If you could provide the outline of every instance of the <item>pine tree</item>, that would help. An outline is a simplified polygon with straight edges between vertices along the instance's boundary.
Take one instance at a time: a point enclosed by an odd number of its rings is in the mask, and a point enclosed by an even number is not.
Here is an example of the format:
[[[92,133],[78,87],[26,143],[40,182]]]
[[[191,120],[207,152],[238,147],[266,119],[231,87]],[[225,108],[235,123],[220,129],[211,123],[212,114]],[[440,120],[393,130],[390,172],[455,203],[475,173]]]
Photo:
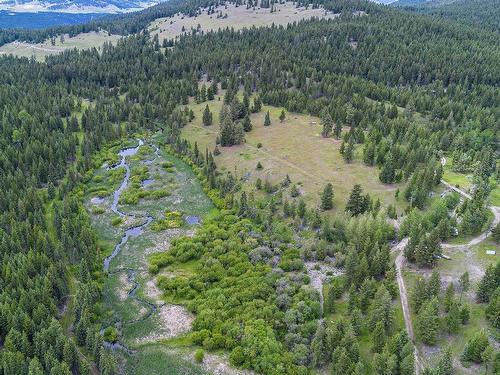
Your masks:
[[[441,279],[439,271],[435,270],[432,273],[428,283],[427,290],[427,294],[429,298],[436,297],[438,297],[439,293],[441,289]]]
[[[378,322],[383,324],[384,329],[388,332],[391,330],[393,324],[394,318],[394,314],[392,306],[392,302],[391,297],[384,285],[381,285],[376,293],[372,304],[371,319],[370,323],[373,330]]]
[[[469,362],[482,363],[483,359],[483,353],[489,345],[489,341],[487,336],[485,332],[481,330],[474,335],[466,344],[464,348],[463,352],[461,356],[462,361]]]
[[[485,312],[487,318],[490,322],[492,326],[498,329],[500,329],[500,286],[495,290],[494,295],[490,297],[490,300]]]
[[[349,139],[349,141],[345,150],[343,154],[343,157],[346,162],[349,163],[353,160],[354,156],[354,144],[352,141],[352,139]]]
[[[459,329],[461,323],[460,310],[458,304],[454,303],[449,307],[449,310],[445,320],[447,331],[450,333],[457,333]]]
[[[470,313],[469,306],[464,304],[460,310],[460,316],[462,324],[467,324],[470,318]]]
[[[361,334],[362,326],[362,320],[363,322],[361,311],[356,308],[352,311],[350,323],[356,336],[358,336]]]
[[[270,112],[268,110],[265,116],[264,126],[270,126],[271,124],[270,116]]]
[[[345,211],[351,213],[351,215],[356,216],[363,213],[368,209],[366,197],[362,195],[363,192],[360,184],[355,184],[353,188],[346,206]]]
[[[247,196],[245,191],[243,191],[243,192],[240,199],[240,203],[238,215],[241,217],[245,217],[247,214],[248,209]]]
[[[285,111],[284,109],[283,109],[280,114],[279,119],[282,124],[283,122],[284,121],[286,116]]]
[[[499,286],[500,278],[500,260],[496,266],[490,264],[487,268],[485,273],[478,286],[477,296],[479,301],[483,303],[489,302],[490,296],[492,296],[495,290]]]
[[[383,183],[389,184],[394,182],[395,177],[395,173],[394,162],[391,154],[389,154],[386,158],[379,176],[380,181]]]
[[[254,100],[254,104],[252,110],[252,112],[256,113],[261,111],[262,105],[261,99],[258,95]]]
[[[323,304],[324,313],[326,314],[330,314],[334,312],[335,310],[335,296],[334,291],[330,288],[328,288],[325,294],[325,296]],[[318,259],[318,255],[316,255],[317,260]]]
[[[427,301],[429,296],[428,297],[427,283],[425,279],[421,277],[417,278],[412,294],[412,302],[417,313],[420,309],[421,306]]]
[[[47,190],[48,194],[48,198],[51,200],[54,199],[56,193],[54,185],[51,180],[50,182],[49,180]]]
[[[353,366],[350,360],[346,350],[344,347],[338,347],[333,354],[333,369],[332,374],[349,374]]]
[[[444,303],[443,301],[445,312],[448,312],[451,307],[454,303],[454,294],[455,292],[454,287],[452,283],[450,283],[446,289],[444,299]]]
[[[373,331],[372,338],[372,351],[375,353],[381,353],[385,345],[385,337],[386,335],[384,326],[383,322],[378,321],[380,322],[377,322]]]
[[[497,243],[500,243],[500,223],[495,226],[495,227],[492,231],[492,236],[493,240]]]
[[[42,366],[40,363],[40,361],[35,357],[30,361],[28,369],[28,375],[43,375],[44,373]]]
[[[423,305],[418,315],[417,314],[416,328],[417,334],[421,341],[428,345],[433,345],[436,343],[439,327],[438,307],[438,303],[436,297]]]
[[[323,128],[322,131],[322,136],[325,137],[325,138],[329,136],[331,131],[332,131],[333,125],[333,121],[329,112],[325,109],[321,117],[321,123]]]
[[[459,280],[460,290],[461,290],[460,301],[461,302],[462,297],[463,293],[467,293],[469,289],[470,285],[469,273],[467,272],[466,272],[462,274]]]
[[[446,348],[441,356],[438,361],[435,371],[435,375],[453,375],[454,373],[454,369],[453,369],[451,352],[450,347]]]
[[[243,128],[245,132],[250,132],[252,129],[252,124],[249,115],[247,114],[244,118],[242,122]]]
[[[334,130],[334,135],[336,139],[340,139],[342,131],[342,124],[339,122],[338,121],[335,125]]]
[[[363,151],[363,161],[366,165],[371,166],[375,165],[374,164],[375,154],[375,147],[373,143],[370,142],[366,143],[364,148]]]
[[[333,195],[334,197],[333,189],[333,185],[329,182],[324,188],[322,193],[321,196],[321,209],[325,211],[333,208]]]
[[[207,104],[203,113],[203,119],[202,117],[203,124],[204,126],[208,126],[212,125],[213,117],[208,105]]]
[[[327,354],[326,349],[326,331],[325,333],[324,323],[320,321],[313,339],[311,343],[312,359],[312,363],[313,367],[320,367],[325,363]]]

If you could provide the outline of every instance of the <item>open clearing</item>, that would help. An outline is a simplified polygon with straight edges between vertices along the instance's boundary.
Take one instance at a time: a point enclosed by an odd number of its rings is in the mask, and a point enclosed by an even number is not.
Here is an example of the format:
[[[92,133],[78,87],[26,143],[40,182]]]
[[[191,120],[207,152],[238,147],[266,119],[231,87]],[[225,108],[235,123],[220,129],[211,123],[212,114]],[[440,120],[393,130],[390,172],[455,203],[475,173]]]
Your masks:
[[[297,183],[306,203],[315,204],[319,202],[319,193],[329,181],[334,186],[334,206],[344,208],[353,185],[361,184],[365,192],[369,192],[373,199],[380,198],[384,204],[395,203],[394,195],[397,188],[402,188],[402,184],[385,185],[380,182],[378,176],[378,169],[365,166],[361,159],[362,145],[356,146],[356,159],[350,164],[346,164],[339,152],[341,141],[331,138],[322,138],[320,121],[317,117],[287,112],[284,122],[280,123],[279,116],[282,109],[263,105],[262,111],[250,116],[253,127],[252,131],[246,133],[246,144],[229,147],[220,147],[221,154],[215,157],[219,170],[236,172],[237,176],[247,181],[248,190],[255,189],[255,182],[259,177],[264,183],[267,178],[273,183],[280,183],[288,173],[293,183]],[[219,129],[219,114],[223,101],[216,96],[215,100],[199,104],[190,104],[196,118],[183,129],[183,137],[192,142],[197,142],[200,150],[204,152],[206,147],[213,152]],[[202,114],[207,103],[213,115],[213,125],[208,127],[202,126]],[[272,124],[268,127],[264,127],[264,116],[269,110]],[[256,166],[260,161],[264,169],[257,170]],[[259,142],[263,146],[258,148]]]
[[[450,158],[443,158],[444,162],[444,172],[443,179],[452,185],[460,188],[469,193],[472,186],[472,174],[465,174],[454,172],[451,167],[452,162]],[[490,192],[489,200],[492,206],[500,206],[500,184],[496,184],[495,188]],[[490,181],[493,185],[495,181],[492,176]]]
[[[108,35],[108,33],[100,31],[101,32],[82,33],[70,38],[68,34],[64,35],[64,40],[61,44],[61,40],[60,36],[56,37],[54,46],[52,44],[50,39],[49,39],[42,43],[32,44],[34,43],[19,42],[17,41],[6,44],[0,47],[0,54],[10,55],[11,54],[20,57],[29,57],[34,56],[38,61],[42,61],[48,56],[60,53],[66,50],[75,48],[82,49],[99,48],[106,42],[116,43],[122,36],[116,35]]]
[[[271,13],[269,8],[254,8],[246,9],[246,5],[237,6],[230,4],[216,8],[213,14],[207,14],[207,9],[203,10],[201,15],[194,17],[188,17],[181,14],[178,14],[173,17],[157,19],[150,24],[149,29],[152,35],[158,34],[160,41],[177,37],[185,32],[189,32],[193,29],[197,29],[199,24],[202,32],[215,31],[219,29],[232,28],[239,30],[244,28],[270,26],[274,23],[276,25],[284,25],[305,19],[309,19],[313,17],[332,19],[340,15],[328,12],[321,8],[313,9],[311,8],[307,9],[303,7],[297,8],[292,2],[287,2],[283,4],[275,4],[276,12]],[[221,11],[223,16],[227,14],[227,18],[217,18],[217,14]]]

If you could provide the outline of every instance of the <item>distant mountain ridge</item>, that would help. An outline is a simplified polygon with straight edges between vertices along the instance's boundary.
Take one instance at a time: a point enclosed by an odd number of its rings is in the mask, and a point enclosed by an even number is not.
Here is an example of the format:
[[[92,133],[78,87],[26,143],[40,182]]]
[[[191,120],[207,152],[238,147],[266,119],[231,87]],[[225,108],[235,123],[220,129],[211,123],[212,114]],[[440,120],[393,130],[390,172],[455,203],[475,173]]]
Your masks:
[[[51,12],[74,13],[124,13],[143,9],[159,3],[159,0],[0,0],[0,10],[15,12]]]

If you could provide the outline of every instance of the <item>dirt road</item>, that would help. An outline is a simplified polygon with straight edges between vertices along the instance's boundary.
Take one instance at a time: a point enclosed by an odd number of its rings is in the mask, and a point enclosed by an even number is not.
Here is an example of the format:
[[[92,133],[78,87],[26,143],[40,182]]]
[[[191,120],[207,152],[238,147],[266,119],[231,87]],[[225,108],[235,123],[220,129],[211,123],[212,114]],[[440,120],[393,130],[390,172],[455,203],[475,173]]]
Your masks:
[[[405,263],[404,250],[408,242],[408,238],[405,238],[392,247],[392,252],[397,252],[398,254],[395,261],[397,276],[397,280],[401,302],[403,315],[405,323],[406,330],[413,345],[414,351],[415,371],[416,375],[419,375],[424,369],[423,363],[420,358],[420,354],[416,345],[416,339],[413,330],[413,326],[410,312],[408,298],[408,292],[406,288],[402,272]]]
[[[403,314],[405,325],[408,335],[414,346],[415,366],[415,373],[418,375],[423,372],[424,366],[416,343],[409,306],[408,297],[408,292],[405,285],[402,271],[405,264],[404,249],[408,242],[408,238],[405,238],[393,246],[391,251],[398,254],[396,258],[395,263],[397,274],[397,279]],[[465,250],[470,246],[476,245],[488,238],[491,234],[491,229],[500,223],[500,207],[490,206],[489,208],[494,215],[494,218],[488,229],[476,237],[472,239],[466,244],[460,244],[456,245],[450,244],[442,244],[442,248],[449,249]],[[471,195],[460,189],[455,187],[443,180],[440,181],[449,188],[457,192],[467,199],[472,199]],[[446,159],[442,158],[441,163],[446,165]],[[399,224],[394,226],[398,228]]]

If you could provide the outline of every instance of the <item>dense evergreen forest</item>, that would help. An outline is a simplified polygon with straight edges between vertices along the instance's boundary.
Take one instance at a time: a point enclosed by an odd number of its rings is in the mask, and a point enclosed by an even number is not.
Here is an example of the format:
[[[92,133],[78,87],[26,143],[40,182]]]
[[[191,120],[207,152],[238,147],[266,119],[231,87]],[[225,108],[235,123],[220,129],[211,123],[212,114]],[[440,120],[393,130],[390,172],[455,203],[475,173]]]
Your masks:
[[[195,237],[176,242],[169,257],[155,259],[157,269],[173,262],[203,259],[203,268],[191,280],[163,280],[161,287],[169,293],[187,296],[198,315],[194,329],[197,343],[209,350],[226,349],[233,364],[268,374],[308,374],[310,369],[331,363],[336,374],[363,374],[367,371],[359,359],[359,322],[364,319],[383,341],[374,343],[375,358],[371,370],[377,374],[413,374],[414,368],[412,347],[404,330],[395,329],[391,302],[397,295],[388,244],[395,234],[373,205],[365,215],[326,220],[314,208],[303,208],[285,216],[279,194],[264,205],[239,192],[239,182],[229,173],[218,172],[211,150],[200,150],[180,139],[180,130],[190,118],[181,108],[199,91],[198,81],[203,78],[220,83],[226,90],[226,104],[236,106],[235,92],[242,87],[247,94],[258,93],[263,103],[320,116],[324,123],[342,123],[351,131],[336,134],[347,145],[362,145],[365,164],[378,166],[381,182],[409,181],[404,196],[416,209],[426,208],[430,191],[439,183],[442,172],[440,158],[444,152],[453,155],[453,169],[472,172],[477,186],[472,201],[460,206],[461,225],[472,234],[480,232],[487,218],[486,209],[491,179],[499,179],[498,138],[500,119],[500,39],[495,32],[357,1],[326,1],[314,4],[344,13],[338,20],[308,20],[288,26],[183,36],[166,50],[141,30],[153,19],[181,12],[191,14],[213,2],[173,0],[136,14],[100,20],[90,24],[40,31],[1,31],[0,44],[15,40],[39,41],[59,32],[75,33],[103,28],[112,33],[135,34],[101,50],[69,51],[40,63],[24,58],[0,57],[0,342],[0,369],[3,374],[115,374],[119,370],[111,353],[103,347],[99,324],[102,273],[100,249],[77,191],[95,165],[93,158],[105,145],[135,131],[161,129],[172,150],[187,158],[199,173],[220,211],[221,216],[202,229]],[[304,259],[334,254],[342,259],[347,274],[340,285],[331,285],[330,305],[345,292],[349,297],[349,315],[333,323],[316,324],[321,315],[318,295],[307,295],[300,287],[307,282],[289,272],[304,270]],[[436,240],[435,225],[407,222],[410,244],[406,251],[409,261],[433,266]],[[314,242],[306,254],[293,243],[289,215],[314,230]],[[488,293],[496,290],[491,315],[498,317],[498,266],[485,282]],[[239,296],[233,276],[240,275],[255,286]],[[66,321],[66,300],[76,294],[72,325]],[[269,266],[273,255],[280,255],[280,272]],[[445,374],[446,356],[434,374]],[[366,16],[352,16],[352,10],[365,10]],[[434,311],[426,299],[429,316]]]
[[[394,4],[398,6],[407,6],[409,10],[424,14],[431,15],[435,17],[441,17],[445,19],[450,19],[481,28],[485,28],[493,31],[500,32],[500,4],[494,0],[461,0],[449,2],[439,0],[426,2],[401,0]]]

